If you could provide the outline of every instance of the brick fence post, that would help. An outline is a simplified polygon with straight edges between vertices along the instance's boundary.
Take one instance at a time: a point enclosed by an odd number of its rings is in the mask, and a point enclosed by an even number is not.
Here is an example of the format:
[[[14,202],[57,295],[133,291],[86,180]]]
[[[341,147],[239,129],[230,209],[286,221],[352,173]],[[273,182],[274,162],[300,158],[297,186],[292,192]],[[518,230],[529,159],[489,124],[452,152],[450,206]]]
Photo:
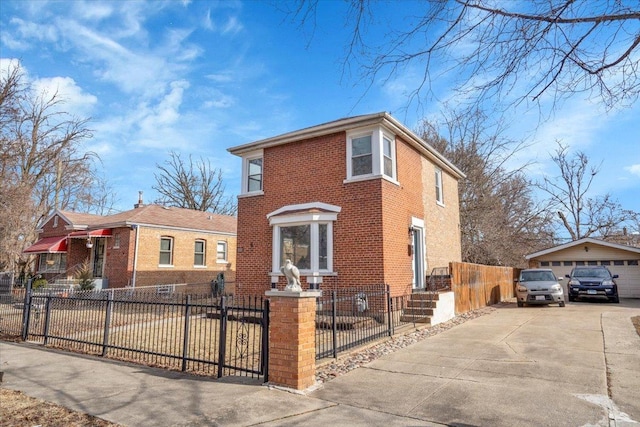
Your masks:
[[[265,293],[270,301],[269,361],[269,383],[279,386],[300,390],[305,390],[315,384],[315,330],[316,298],[321,297],[321,291],[317,290],[297,292],[272,290]]]

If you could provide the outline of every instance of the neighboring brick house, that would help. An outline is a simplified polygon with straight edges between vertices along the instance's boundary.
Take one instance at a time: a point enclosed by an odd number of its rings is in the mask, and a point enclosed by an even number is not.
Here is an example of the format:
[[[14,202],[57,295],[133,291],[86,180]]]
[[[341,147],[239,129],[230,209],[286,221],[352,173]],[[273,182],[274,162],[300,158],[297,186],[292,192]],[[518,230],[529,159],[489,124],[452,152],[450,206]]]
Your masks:
[[[238,200],[238,241],[236,294],[260,294],[269,288],[272,281],[282,288],[286,282],[279,268],[289,257],[300,270],[304,287],[317,282],[323,288],[384,284],[390,285],[393,295],[407,294],[425,286],[425,278],[434,267],[446,267],[450,261],[461,261],[461,244],[459,223],[458,181],[465,175],[432,147],[386,112],[343,119],[230,148],[229,152],[242,158],[242,187]]]
[[[215,279],[218,273],[224,272],[226,281],[235,281],[236,223],[235,217],[193,210],[138,203],[134,209],[113,215],[103,216],[57,210],[46,219],[39,230],[41,239],[24,252],[37,254],[36,271],[50,281],[71,278],[79,265],[88,258],[98,288],[116,288],[179,283],[208,283]]]

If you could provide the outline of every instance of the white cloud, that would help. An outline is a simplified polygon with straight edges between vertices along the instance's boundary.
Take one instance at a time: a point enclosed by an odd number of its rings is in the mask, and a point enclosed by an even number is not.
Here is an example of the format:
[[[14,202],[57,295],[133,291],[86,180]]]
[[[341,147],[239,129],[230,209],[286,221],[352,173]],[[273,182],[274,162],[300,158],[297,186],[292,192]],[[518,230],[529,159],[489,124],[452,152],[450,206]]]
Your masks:
[[[72,114],[88,115],[92,108],[97,102],[97,97],[91,94],[86,93],[76,83],[71,77],[54,77],[52,78],[44,78],[33,81],[32,87],[37,95],[43,95],[46,99],[50,99],[54,95],[62,101],[61,109]]]
[[[47,24],[40,24],[35,22],[31,22],[18,18],[12,18],[10,21],[11,31],[3,31],[2,41],[7,43],[9,48],[23,50],[33,47],[33,42],[56,43],[59,39],[59,31],[55,26]]]
[[[238,20],[235,16],[230,16],[222,29],[222,34],[226,35],[229,34],[236,34],[243,30],[243,26]]]
[[[636,164],[623,168],[632,174],[637,176],[640,177],[640,164]]]

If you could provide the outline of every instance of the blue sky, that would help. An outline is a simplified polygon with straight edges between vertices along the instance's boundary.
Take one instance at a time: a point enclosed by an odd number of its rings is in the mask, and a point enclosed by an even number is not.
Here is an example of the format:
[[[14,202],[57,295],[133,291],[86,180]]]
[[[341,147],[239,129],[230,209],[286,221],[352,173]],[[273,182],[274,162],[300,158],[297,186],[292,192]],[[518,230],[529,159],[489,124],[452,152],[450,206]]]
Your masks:
[[[350,35],[345,25],[346,4],[333,0],[323,3],[314,29],[293,23],[275,2],[259,1],[3,1],[0,10],[0,67],[4,70],[10,60],[19,60],[30,82],[42,90],[57,91],[66,99],[65,110],[80,117],[90,117],[94,137],[86,143],[86,149],[99,153],[107,179],[117,194],[119,210],[131,209],[140,189],[147,203],[154,200],[154,173],[171,151],[209,159],[214,167],[222,168],[228,194],[239,193],[241,160],[227,153],[229,147],[348,116],[387,110],[413,130],[423,118],[437,116],[441,108],[438,100],[450,99],[449,79],[443,77],[432,87],[438,96],[419,104],[407,104],[407,91],[414,87],[421,70],[408,67],[389,80],[376,80],[370,88],[355,69],[345,71],[342,66]],[[531,147],[513,157],[512,166],[534,161],[528,170],[532,179],[556,172],[548,160],[559,139],[574,150],[584,151],[595,164],[602,162],[601,171],[593,188],[594,194],[610,192],[627,208],[640,212],[640,105],[608,112],[584,97],[576,96],[563,102],[549,120],[538,126],[537,111],[514,111],[507,118],[509,137],[527,140]],[[384,26],[396,24],[412,14],[420,14],[421,2],[405,1],[402,8],[392,7],[392,3],[381,3],[380,38],[387,34]]]

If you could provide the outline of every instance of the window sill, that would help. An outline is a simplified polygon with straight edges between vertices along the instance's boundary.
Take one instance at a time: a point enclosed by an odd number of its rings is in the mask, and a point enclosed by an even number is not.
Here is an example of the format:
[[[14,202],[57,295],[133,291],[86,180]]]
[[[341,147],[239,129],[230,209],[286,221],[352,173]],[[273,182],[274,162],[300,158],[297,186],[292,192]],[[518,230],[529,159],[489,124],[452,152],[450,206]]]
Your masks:
[[[198,269],[205,269],[208,267],[205,265],[194,265],[193,268]]]
[[[244,193],[237,196],[239,198],[243,198],[256,196],[260,196],[264,195],[264,191],[255,191],[257,192]]]
[[[228,262],[228,260],[216,260],[216,263],[219,264],[227,264]]]
[[[365,175],[348,178],[342,181],[345,184],[364,181],[380,179],[383,179],[400,187],[400,183],[395,179],[383,174],[379,174],[377,175]]]
[[[158,267],[159,268],[174,268],[174,265],[159,264]]]
[[[444,203],[439,201],[436,201],[436,204],[441,207],[444,208],[446,207]]]
[[[300,276],[303,277],[309,276],[324,277],[337,277],[339,273],[335,272],[324,271],[320,272],[315,272],[315,273],[309,270],[300,270]],[[279,271],[275,272],[276,271],[268,273],[269,276],[280,276],[284,277],[283,273]]]

